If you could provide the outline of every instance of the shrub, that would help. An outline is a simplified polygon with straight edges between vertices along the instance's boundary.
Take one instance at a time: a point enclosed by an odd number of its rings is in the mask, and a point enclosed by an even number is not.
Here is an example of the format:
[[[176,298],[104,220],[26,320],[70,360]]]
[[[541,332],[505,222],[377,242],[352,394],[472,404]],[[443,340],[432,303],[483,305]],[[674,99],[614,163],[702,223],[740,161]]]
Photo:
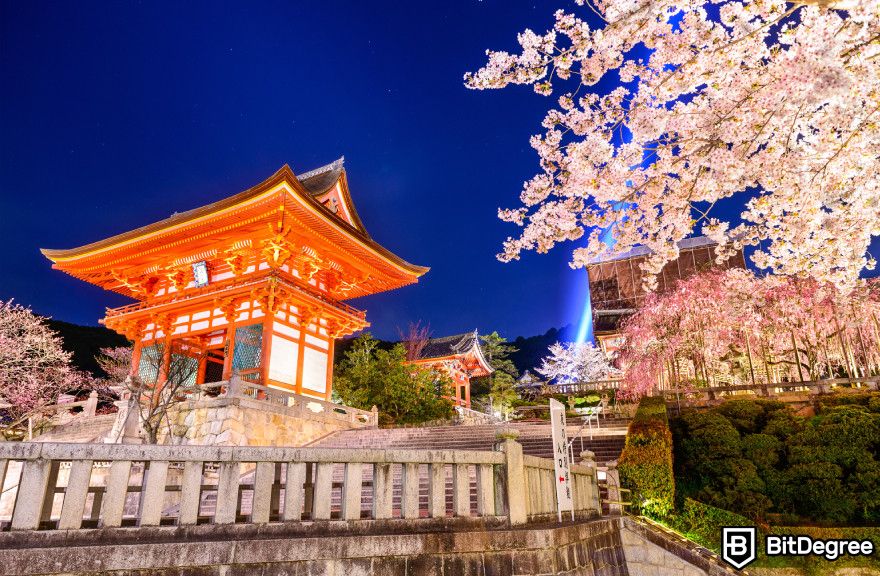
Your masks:
[[[775,414],[785,411],[786,407],[785,403],[776,400],[755,398],[736,398],[727,400],[713,410],[728,420],[737,428],[740,433],[745,434],[759,432]]]
[[[675,489],[672,465],[672,437],[667,423],[665,403],[662,398],[646,397],[640,403],[634,418],[629,427],[624,450],[620,458],[618,468],[620,472],[621,484],[632,490],[632,504],[644,514],[660,518],[667,516],[673,511]]]
[[[720,552],[720,541],[721,528],[725,526],[747,526],[755,524],[746,518],[738,514],[723,509],[708,505],[690,498],[685,498],[680,513],[676,515],[672,523],[674,528],[686,534],[690,538],[705,547]]]
[[[880,518],[880,460],[877,455],[880,444],[880,415],[871,408],[880,395],[848,394],[824,397],[817,415],[809,418],[799,417],[777,402],[742,400],[728,401],[715,408],[687,411],[673,421],[676,482],[681,498],[693,498],[708,505],[731,510],[757,521],[781,517],[828,524],[876,523]]]

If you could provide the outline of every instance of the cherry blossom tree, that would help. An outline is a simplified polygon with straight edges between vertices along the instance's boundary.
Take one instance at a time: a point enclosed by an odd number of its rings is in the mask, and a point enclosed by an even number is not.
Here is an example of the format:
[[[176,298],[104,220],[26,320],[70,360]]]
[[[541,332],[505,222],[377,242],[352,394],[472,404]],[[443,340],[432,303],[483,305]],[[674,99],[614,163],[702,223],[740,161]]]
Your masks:
[[[70,367],[71,354],[63,349],[61,338],[47,326],[43,318],[36,315],[29,309],[10,301],[0,303],[0,396],[9,407],[2,409],[12,422],[56,401],[60,392],[80,388],[87,378]]]
[[[567,343],[563,344],[557,342],[549,347],[550,355],[544,358],[541,367],[536,370],[547,378],[561,384],[596,381],[605,379],[616,372],[609,362],[604,352],[590,343]]]
[[[122,346],[113,348],[101,348],[96,360],[101,368],[107,375],[107,380],[109,385],[117,386],[122,384],[131,373],[132,355],[133,351],[131,347]]]
[[[541,172],[523,185],[520,208],[499,210],[500,218],[523,227],[518,237],[507,238],[499,260],[516,260],[525,249],[545,252],[564,240],[582,240],[574,252],[571,266],[579,267],[611,251],[603,235],[612,235],[615,253],[643,244],[654,253],[642,266],[650,288],[663,265],[679,256],[677,242],[699,230],[718,242],[718,261],[746,245],[755,246],[753,264],[777,273],[809,276],[848,288],[854,286],[861,270],[876,265],[867,251],[872,236],[880,235],[880,0],[807,0],[796,3],[776,0],[577,0],[578,14],[556,11],[554,27],[543,35],[527,29],[518,36],[521,52],[488,51],[488,64],[464,77],[468,88],[500,89],[511,84],[531,85],[541,95],[562,92],[542,123],[545,131],[530,140],[539,155]],[[740,198],[741,224],[718,219],[710,209],[731,197]]]
[[[670,293],[650,295],[636,314],[624,323],[622,331],[626,342],[619,359],[625,370],[624,389],[631,395],[645,395],[660,386],[697,387],[725,384],[753,384],[841,377],[859,378],[880,373],[880,287],[879,281],[861,282],[848,291],[810,278],[774,276],[759,277],[744,269],[707,271],[682,281]]]

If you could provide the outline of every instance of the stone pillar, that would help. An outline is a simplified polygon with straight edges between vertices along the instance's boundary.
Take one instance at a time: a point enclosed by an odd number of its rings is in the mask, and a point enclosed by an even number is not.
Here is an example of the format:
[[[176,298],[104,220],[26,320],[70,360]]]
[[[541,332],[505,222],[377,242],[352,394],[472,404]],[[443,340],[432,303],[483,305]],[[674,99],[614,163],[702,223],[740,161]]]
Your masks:
[[[620,489],[620,479],[617,467],[618,461],[609,462],[606,471],[606,483],[608,488],[609,514],[622,514],[623,510],[622,505],[617,503],[622,501]]]
[[[507,515],[511,525],[518,525],[525,524],[527,520],[527,514],[525,484],[525,478],[522,447],[513,437],[519,436],[513,431],[501,432],[496,448],[505,454],[505,460],[502,477],[504,481],[506,508]]]
[[[595,454],[591,451],[582,451],[580,454],[580,464],[593,470],[588,482],[584,482],[588,487],[584,496],[584,502],[587,503],[589,509],[595,510],[601,514],[601,507],[599,495],[598,480],[598,471],[595,460]]]
[[[226,397],[231,398],[241,395],[241,380],[237,370],[233,370],[229,380],[226,393]]]
[[[89,417],[93,417],[96,415],[97,403],[98,403],[97,396],[97,392],[93,390],[90,394],[84,406],[83,412],[84,416]]]

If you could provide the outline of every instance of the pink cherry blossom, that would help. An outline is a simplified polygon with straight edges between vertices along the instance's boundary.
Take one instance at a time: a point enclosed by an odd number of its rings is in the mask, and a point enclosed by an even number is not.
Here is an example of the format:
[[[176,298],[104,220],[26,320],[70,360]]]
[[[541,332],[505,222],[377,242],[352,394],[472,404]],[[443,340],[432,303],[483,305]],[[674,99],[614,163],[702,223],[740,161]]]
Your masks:
[[[661,387],[698,386],[808,380],[838,377],[862,377],[880,372],[880,280],[860,281],[853,290],[841,290],[830,283],[808,278],[773,276],[758,277],[744,269],[704,272],[680,282],[670,293],[650,295],[637,313],[624,323],[623,332],[626,342],[619,360],[625,372],[623,389],[632,397],[647,394]]]

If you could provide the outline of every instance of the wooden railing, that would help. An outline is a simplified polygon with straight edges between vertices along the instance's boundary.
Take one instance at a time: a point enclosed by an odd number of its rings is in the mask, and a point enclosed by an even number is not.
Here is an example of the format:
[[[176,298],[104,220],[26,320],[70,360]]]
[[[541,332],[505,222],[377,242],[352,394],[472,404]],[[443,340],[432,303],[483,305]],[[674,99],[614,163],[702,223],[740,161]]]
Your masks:
[[[735,385],[717,386],[688,389],[684,388],[666,389],[659,392],[669,402],[695,396],[704,401],[714,401],[721,397],[732,394],[752,392],[759,396],[770,397],[793,393],[816,394],[828,393],[842,387],[870,390],[877,390],[880,386],[880,375],[861,378],[842,378],[797,382],[762,383]]]
[[[42,406],[23,416],[18,420],[6,425],[7,429],[14,429],[22,425],[27,422],[27,439],[32,441],[34,433],[34,420],[44,418],[46,414],[51,414],[55,425],[63,424],[78,416],[89,418],[93,418],[96,414],[98,402],[97,392],[93,390],[90,394],[87,400],[66,402],[50,405]],[[81,412],[73,412],[77,408],[82,408]],[[2,484],[0,484],[0,489],[2,489]]]
[[[574,395],[579,394],[589,394],[612,390],[616,390],[620,387],[621,379],[595,380],[594,381],[552,384],[548,383],[543,383],[532,385],[540,394],[544,396],[558,394]]]
[[[182,302],[197,301],[203,300],[207,302],[214,298],[227,292],[238,292],[247,287],[257,285],[268,279],[272,279],[279,284],[297,292],[309,301],[327,304],[340,310],[347,314],[362,320],[366,319],[366,313],[345,303],[334,299],[318,291],[310,285],[304,282],[291,282],[281,277],[275,272],[268,272],[248,275],[246,280],[233,279],[213,283],[209,286],[201,288],[191,288],[182,292],[176,292],[148,301],[138,302],[115,308],[106,308],[105,316],[108,318],[126,315],[135,312],[160,309],[173,303],[178,304]]]
[[[416,521],[441,517],[492,517],[514,525],[555,512],[555,486],[552,461],[523,455],[521,445],[513,439],[500,440],[495,451],[417,450],[354,450],[350,449],[26,443],[0,443],[0,486],[7,485],[0,508],[12,511],[0,519],[3,530],[64,530],[99,527],[217,524],[316,521],[399,520]],[[572,467],[577,514],[598,514],[600,509],[595,466],[591,462]],[[427,485],[428,499],[419,499],[422,485]]]
[[[328,401],[254,383],[234,375],[229,380],[199,385],[188,396],[194,399],[200,399],[209,398],[212,390],[223,397],[244,397],[301,411],[307,416],[306,412],[313,414],[322,414],[327,417],[354,423],[359,423],[368,427],[378,427],[378,410],[367,411],[337,404]]]

